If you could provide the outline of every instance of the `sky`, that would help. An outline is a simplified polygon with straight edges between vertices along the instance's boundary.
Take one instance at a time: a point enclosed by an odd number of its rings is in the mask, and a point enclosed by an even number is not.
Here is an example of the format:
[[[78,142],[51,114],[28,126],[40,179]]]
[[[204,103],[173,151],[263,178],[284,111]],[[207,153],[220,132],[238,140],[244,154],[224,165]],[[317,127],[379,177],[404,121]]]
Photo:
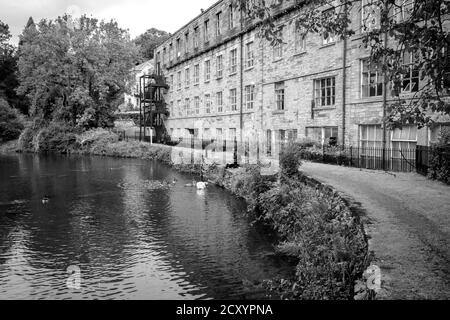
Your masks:
[[[118,22],[120,27],[129,30],[132,37],[136,37],[152,27],[172,33],[176,31],[195,17],[200,14],[201,9],[206,9],[215,3],[217,0],[0,0],[0,20],[9,25],[11,33],[13,36],[12,42],[17,45],[19,36],[31,15],[36,23],[43,18],[53,19],[68,12],[75,16],[83,14],[106,20],[114,19]]]

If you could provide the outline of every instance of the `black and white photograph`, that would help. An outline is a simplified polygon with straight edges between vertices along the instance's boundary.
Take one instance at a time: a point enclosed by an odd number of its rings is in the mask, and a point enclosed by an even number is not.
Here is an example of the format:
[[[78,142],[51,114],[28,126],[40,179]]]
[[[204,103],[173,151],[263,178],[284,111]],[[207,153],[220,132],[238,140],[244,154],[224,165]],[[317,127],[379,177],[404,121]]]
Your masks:
[[[250,320],[282,315],[284,303],[312,301],[445,301],[450,299],[450,0],[77,0],[0,0],[0,301],[90,301],[107,300],[172,301],[174,305],[163,312],[169,316],[201,318],[244,316]],[[214,306],[206,302],[223,301]]]

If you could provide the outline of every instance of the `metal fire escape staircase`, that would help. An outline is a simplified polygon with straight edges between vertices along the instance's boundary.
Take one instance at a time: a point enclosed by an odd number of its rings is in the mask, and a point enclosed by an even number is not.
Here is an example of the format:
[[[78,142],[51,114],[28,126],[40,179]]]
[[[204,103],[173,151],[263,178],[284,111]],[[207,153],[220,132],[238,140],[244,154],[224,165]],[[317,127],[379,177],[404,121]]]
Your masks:
[[[160,72],[147,75],[141,76],[139,84],[140,118],[140,135],[139,137],[140,141],[160,141],[163,137],[165,132],[164,121],[170,115],[166,104],[164,98],[165,91],[169,89],[169,87],[166,83],[165,77]]]

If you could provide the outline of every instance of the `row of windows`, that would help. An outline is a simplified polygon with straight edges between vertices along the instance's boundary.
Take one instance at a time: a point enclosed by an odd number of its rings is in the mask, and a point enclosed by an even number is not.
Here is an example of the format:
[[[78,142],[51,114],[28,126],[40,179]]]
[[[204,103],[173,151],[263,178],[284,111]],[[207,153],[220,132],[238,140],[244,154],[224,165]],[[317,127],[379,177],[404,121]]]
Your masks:
[[[215,104],[213,104],[213,99],[211,94],[205,94],[203,101],[203,110],[201,107],[201,103],[200,96],[195,96],[193,99],[193,108],[191,108],[191,98],[185,98],[184,101],[178,100],[176,104],[172,101],[170,104],[170,112],[172,116],[177,116],[181,117],[186,116],[190,116],[204,114],[208,115],[214,113],[216,109],[218,113],[223,113],[225,109],[223,90],[216,93],[214,98]],[[245,93],[244,97],[245,101],[245,106],[247,110],[253,110],[255,97],[255,85],[249,85],[245,87]],[[229,90],[228,98],[230,109],[233,112],[237,111],[237,89],[234,88]]]

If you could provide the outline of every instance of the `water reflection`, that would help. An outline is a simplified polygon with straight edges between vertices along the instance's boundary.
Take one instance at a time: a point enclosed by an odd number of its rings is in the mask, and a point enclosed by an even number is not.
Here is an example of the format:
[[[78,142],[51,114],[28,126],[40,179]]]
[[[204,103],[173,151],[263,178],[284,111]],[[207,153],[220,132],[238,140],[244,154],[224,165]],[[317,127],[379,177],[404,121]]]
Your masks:
[[[38,157],[26,155],[0,157],[0,298],[59,299],[224,299],[252,297],[253,292],[245,284],[280,275],[288,269],[287,265],[271,256],[273,248],[263,233],[251,227],[244,217],[245,205],[221,189],[210,185],[205,192],[183,186],[192,180],[157,163],[140,161],[81,157]],[[67,267],[71,265],[79,265],[82,271],[82,286],[78,292],[66,287]],[[49,204],[43,204],[41,200],[45,194],[51,198]],[[177,184],[171,183],[176,178]]]

